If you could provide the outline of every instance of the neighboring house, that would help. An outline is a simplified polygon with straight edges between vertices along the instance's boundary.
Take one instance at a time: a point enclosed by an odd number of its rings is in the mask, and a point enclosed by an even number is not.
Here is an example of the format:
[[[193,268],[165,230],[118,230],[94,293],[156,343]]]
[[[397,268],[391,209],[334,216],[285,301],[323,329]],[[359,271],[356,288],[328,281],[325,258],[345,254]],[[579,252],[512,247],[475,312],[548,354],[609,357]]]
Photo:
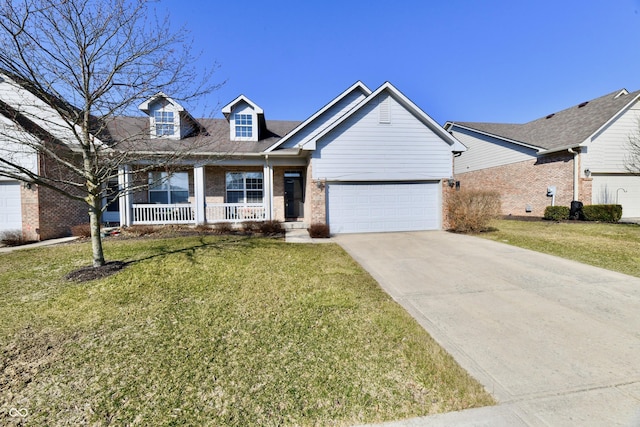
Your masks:
[[[443,127],[467,147],[467,151],[455,159],[454,173],[463,188],[478,188],[496,190],[501,194],[503,215],[543,217],[545,208],[551,204],[569,206],[573,200],[589,204],[608,204],[617,203],[623,205],[623,217],[640,217],[640,178],[627,170],[629,137],[640,136],[640,91],[631,93],[623,89],[524,124],[448,122]]]
[[[138,224],[203,224],[271,220],[291,222],[302,228],[314,223],[328,223],[332,233],[441,229],[446,222],[442,204],[452,182],[453,155],[466,149],[461,144],[391,84],[387,82],[373,92],[361,82],[357,82],[303,122],[267,121],[263,110],[246,96],[240,96],[222,108],[224,119],[195,120],[179,103],[161,93],[139,106],[148,117],[119,117],[109,124],[110,137],[117,140],[122,135],[143,132],[147,138],[129,143],[128,149],[142,152],[170,150],[176,144],[198,147],[179,163],[180,169],[169,174],[165,169],[137,174],[141,166],[134,164],[124,165],[113,187],[128,188],[142,182],[152,183],[149,189],[106,201],[109,206],[102,221],[127,226]],[[0,230],[21,229],[26,233],[34,231],[30,221],[35,212],[47,209],[43,204],[28,204],[28,195],[40,189],[29,189],[17,182],[8,182],[0,202],[15,206],[14,215],[0,216]],[[49,216],[48,220],[69,227],[69,215]],[[40,220],[40,234],[27,236],[43,239],[43,224]],[[67,202],[58,198],[56,202],[63,205]]]

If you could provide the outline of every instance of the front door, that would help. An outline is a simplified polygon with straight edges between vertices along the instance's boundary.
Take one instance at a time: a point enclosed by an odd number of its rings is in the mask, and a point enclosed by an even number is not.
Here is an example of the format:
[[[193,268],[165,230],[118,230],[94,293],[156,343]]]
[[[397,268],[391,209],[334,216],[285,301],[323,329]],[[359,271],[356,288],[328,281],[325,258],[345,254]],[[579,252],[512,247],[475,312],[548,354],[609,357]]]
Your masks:
[[[304,208],[303,185],[302,176],[300,172],[285,172],[284,177],[285,183],[284,187],[285,191],[285,219],[290,220],[297,219],[303,216]]]

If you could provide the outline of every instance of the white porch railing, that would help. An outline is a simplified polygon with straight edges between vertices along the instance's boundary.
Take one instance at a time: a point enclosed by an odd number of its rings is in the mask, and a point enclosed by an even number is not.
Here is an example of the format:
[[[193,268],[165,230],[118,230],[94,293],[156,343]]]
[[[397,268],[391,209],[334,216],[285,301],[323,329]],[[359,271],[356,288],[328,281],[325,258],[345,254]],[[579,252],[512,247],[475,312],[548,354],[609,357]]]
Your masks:
[[[132,224],[156,225],[171,224],[195,224],[195,207],[191,204],[133,204],[133,219]],[[261,221],[266,220],[266,209],[264,204],[260,203],[251,204],[237,203],[221,203],[217,204],[207,204],[205,214],[207,223],[226,222]]]
[[[184,224],[195,223],[195,215],[191,204],[133,204],[133,224],[146,224],[150,225],[169,224]]]
[[[265,205],[261,203],[250,204],[240,203],[221,203],[219,204],[207,204],[206,209],[206,218],[208,223],[223,222],[261,221],[266,220],[266,212]]]

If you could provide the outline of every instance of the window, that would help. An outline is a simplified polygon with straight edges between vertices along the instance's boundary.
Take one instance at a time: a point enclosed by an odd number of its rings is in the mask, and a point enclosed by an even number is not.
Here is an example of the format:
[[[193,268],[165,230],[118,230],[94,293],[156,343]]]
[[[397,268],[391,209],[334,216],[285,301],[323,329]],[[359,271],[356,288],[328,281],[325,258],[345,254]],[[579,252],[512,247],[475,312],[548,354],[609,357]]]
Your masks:
[[[188,179],[188,174],[185,172],[180,172],[170,175],[166,172],[149,172],[149,203],[165,204],[188,203],[189,192]]]
[[[235,136],[242,138],[251,138],[253,131],[252,114],[234,114],[235,128]]]
[[[263,203],[263,172],[231,172],[226,174],[226,203]]]
[[[174,135],[174,113],[170,111],[155,111],[154,115],[155,119],[155,128],[156,136],[169,136]]]

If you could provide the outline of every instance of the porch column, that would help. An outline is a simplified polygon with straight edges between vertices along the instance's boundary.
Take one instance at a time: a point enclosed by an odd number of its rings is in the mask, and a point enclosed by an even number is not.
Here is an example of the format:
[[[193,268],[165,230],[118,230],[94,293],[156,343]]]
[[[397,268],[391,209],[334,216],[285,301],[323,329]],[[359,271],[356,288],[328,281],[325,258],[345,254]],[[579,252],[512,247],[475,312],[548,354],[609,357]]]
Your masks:
[[[131,177],[130,166],[125,165],[118,168],[118,182],[120,190],[124,192],[122,196],[119,197],[118,201],[119,205],[120,225],[128,227],[132,225],[132,195],[130,191],[131,187]]]
[[[263,201],[265,208],[266,219],[269,220],[273,219],[273,169],[271,165],[269,165],[268,158],[268,154],[265,158],[265,163],[263,169],[263,195],[264,193]]]
[[[199,166],[194,166],[194,187],[195,209],[195,218],[196,224],[204,224],[206,221],[206,211],[205,206],[206,202],[205,195],[205,169],[203,165]]]

